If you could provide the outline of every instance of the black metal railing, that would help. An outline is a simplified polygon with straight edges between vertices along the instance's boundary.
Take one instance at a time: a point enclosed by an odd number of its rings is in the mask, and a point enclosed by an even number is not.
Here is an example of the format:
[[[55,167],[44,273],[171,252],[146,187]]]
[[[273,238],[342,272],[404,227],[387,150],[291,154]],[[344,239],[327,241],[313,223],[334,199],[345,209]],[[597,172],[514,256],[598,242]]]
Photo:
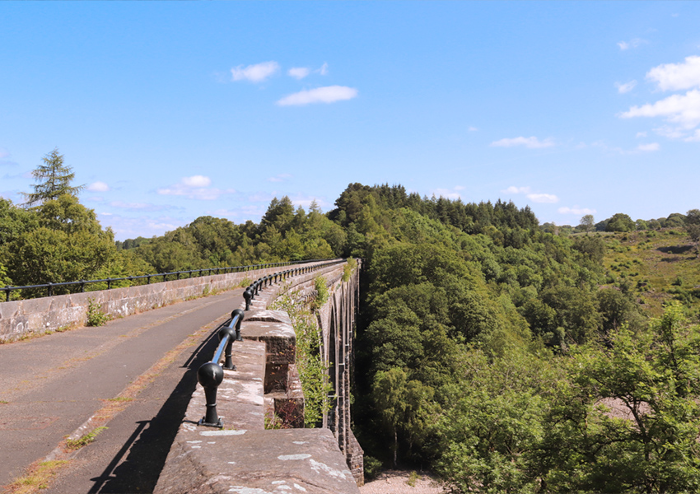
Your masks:
[[[241,309],[237,309],[232,312],[230,321],[222,326],[218,333],[220,342],[211,361],[204,364],[197,370],[198,381],[205,391],[206,407],[205,416],[197,423],[199,425],[223,428],[223,421],[218,415],[216,408],[218,386],[223,382],[224,369],[235,370],[236,366],[232,363],[232,345],[234,341],[242,341],[240,326],[245,314]],[[250,302],[261,289],[279,281],[284,281],[289,277],[309,273],[319,269],[346,262],[345,258],[311,266],[303,266],[261,277],[246,288],[243,295],[246,303],[246,311],[250,309]],[[220,364],[222,353],[225,360],[223,368]]]
[[[223,369],[235,370],[236,368],[232,361],[232,346],[234,341],[242,341],[240,329],[241,323],[244,317],[244,311],[237,309],[231,313],[231,320],[219,329],[218,336],[220,341],[212,360],[200,366],[197,373],[198,381],[204,389],[206,400],[206,411],[205,415],[198,423],[198,425],[212,426],[222,428],[224,423],[218,416],[216,408],[216,400],[218,387],[223,380],[224,374]],[[219,363],[222,357],[222,353],[225,359],[223,368]]]
[[[146,284],[150,284],[152,279],[159,281],[167,281],[168,277],[174,280],[185,279],[204,276],[242,272],[273,267],[303,264],[322,261],[323,260],[306,260],[302,261],[291,261],[240,266],[212,268],[205,268],[192,270],[134,276],[93,280],[85,280],[24,286],[14,286],[0,287],[0,291],[5,291],[5,301],[10,301],[12,291],[46,289],[46,295],[40,295],[31,298],[40,298],[44,296],[53,296],[54,292],[57,288],[73,286],[79,286],[79,291],[84,293],[86,285],[101,283],[106,283],[108,289],[112,289],[112,284],[125,281],[131,283],[126,286],[133,286],[133,281],[146,280]]]
[[[305,274],[322,268],[346,262],[346,259],[342,259],[312,266],[303,266],[280,272],[259,278],[245,289],[243,295],[246,305],[245,311],[250,310],[250,302],[255,299],[255,296],[259,294],[260,289],[278,281],[278,277],[282,281],[286,280],[287,277],[301,274]]]

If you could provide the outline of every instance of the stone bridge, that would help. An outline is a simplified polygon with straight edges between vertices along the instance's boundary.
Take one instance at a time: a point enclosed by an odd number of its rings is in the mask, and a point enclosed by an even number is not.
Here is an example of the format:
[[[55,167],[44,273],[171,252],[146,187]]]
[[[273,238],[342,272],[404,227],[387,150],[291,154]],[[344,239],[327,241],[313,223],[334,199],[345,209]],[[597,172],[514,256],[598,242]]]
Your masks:
[[[230,492],[246,494],[285,493],[358,493],[363,482],[362,451],[351,430],[350,389],[352,378],[353,333],[358,305],[360,260],[348,278],[344,270],[346,263],[322,267],[313,272],[295,276],[264,288],[246,312],[241,328],[243,341],[233,344],[233,359],[237,370],[227,371],[218,393],[218,409],[224,423],[223,429],[195,425],[205,412],[204,390],[197,384],[155,487],[156,493],[199,493]],[[254,279],[278,272],[280,267],[261,270],[210,276],[95,292],[0,303],[0,340],[11,341],[84,324],[88,304],[96,304],[107,314],[119,318],[245,285]],[[303,420],[286,424],[295,428],[266,429],[266,418],[284,412],[301,418],[304,410],[304,398],[295,359],[296,341],[291,319],[284,310],[271,310],[271,306],[280,295],[289,295],[297,306],[312,303],[316,297],[315,283],[318,276],[325,278],[329,296],[327,302],[313,311],[321,339],[320,352],[328,367],[329,408],[316,428],[303,428]],[[91,418],[69,437],[78,437],[91,427]],[[7,426],[0,413],[0,439]],[[238,297],[241,310],[246,304]],[[3,355],[10,355],[10,344]]]
[[[353,334],[359,294],[359,265],[345,282],[343,278],[345,263],[298,277],[291,286],[281,284],[264,290],[245,314],[241,330],[243,341],[233,344],[233,360],[237,370],[227,370],[218,391],[217,408],[225,427],[220,430],[195,425],[206,411],[204,391],[199,385],[194,394],[158,482],[155,493],[218,493],[230,492],[246,494],[285,493],[356,493],[363,480],[362,451],[351,430],[350,395]],[[287,415],[302,417],[304,399],[295,362],[295,332],[288,314],[281,310],[270,310],[270,306],[283,291],[291,296],[298,305],[315,299],[315,279],[324,276],[330,295],[325,304],[315,311],[322,340],[321,353],[329,368],[331,409],[323,416],[322,427],[311,429],[297,428],[265,429],[265,418],[284,411]],[[291,424],[303,427],[303,416],[299,424]]]

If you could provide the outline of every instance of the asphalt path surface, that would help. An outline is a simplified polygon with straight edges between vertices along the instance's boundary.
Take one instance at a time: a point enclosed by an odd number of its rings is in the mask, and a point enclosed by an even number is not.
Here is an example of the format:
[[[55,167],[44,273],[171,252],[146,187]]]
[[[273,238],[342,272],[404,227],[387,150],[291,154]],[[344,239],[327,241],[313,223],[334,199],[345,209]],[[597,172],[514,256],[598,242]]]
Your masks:
[[[191,335],[204,328],[208,328],[191,347],[184,349],[139,392],[135,399],[123,404],[126,408],[105,424],[108,428],[98,436],[96,441],[82,448],[43,492],[52,493],[108,492],[112,493],[151,492],[154,488],[171,444],[196,384],[196,371],[200,364],[211,358],[217,341],[211,337],[216,326],[242,303],[242,288],[216,295],[180,303],[110,322],[99,328],[86,327],[15,343],[0,345],[0,486],[6,485],[23,474],[32,463],[46,457],[65,438]]]

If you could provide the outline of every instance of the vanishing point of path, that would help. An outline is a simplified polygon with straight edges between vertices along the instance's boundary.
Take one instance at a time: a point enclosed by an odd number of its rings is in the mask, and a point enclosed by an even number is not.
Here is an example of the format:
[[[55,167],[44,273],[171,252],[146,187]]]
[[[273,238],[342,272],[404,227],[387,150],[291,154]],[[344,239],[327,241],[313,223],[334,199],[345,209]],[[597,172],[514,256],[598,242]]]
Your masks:
[[[242,304],[241,288],[212,296],[179,303],[109,322],[104,327],[86,327],[0,346],[0,489],[22,475],[31,464],[46,457],[70,434],[93,416],[103,414],[108,420],[96,441],[80,449],[42,493],[115,493],[152,492],[196,384],[196,368],[210,358],[218,341],[211,332]]]

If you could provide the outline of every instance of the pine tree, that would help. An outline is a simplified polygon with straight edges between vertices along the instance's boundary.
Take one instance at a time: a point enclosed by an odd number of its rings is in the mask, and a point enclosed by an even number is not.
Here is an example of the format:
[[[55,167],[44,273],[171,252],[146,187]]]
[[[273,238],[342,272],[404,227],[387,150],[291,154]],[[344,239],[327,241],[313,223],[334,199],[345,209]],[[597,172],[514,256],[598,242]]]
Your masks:
[[[36,169],[32,171],[32,176],[36,179],[37,183],[33,184],[34,193],[23,193],[26,199],[25,205],[29,206],[51,200],[55,199],[64,194],[77,195],[80,191],[84,189],[84,185],[76,186],[69,185],[75,176],[71,167],[64,164],[64,159],[63,155],[59,154],[57,147],[54,150],[42,158],[43,164],[39,165]]]

